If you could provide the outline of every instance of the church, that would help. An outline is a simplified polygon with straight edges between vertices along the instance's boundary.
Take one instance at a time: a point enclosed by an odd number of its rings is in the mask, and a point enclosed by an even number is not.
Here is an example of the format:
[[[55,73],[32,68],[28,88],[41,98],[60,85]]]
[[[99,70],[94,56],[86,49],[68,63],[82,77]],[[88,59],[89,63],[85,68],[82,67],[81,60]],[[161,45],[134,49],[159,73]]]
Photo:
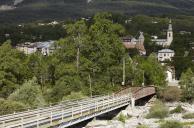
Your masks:
[[[155,44],[165,47],[169,47],[171,44],[173,40],[173,32],[172,23],[170,19],[168,28],[167,33],[167,39],[159,39],[156,37],[150,41],[157,43]]]
[[[123,44],[124,45],[126,49],[137,49],[138,50],[140,55],[146,55],[146,51],[144,45],[145,38],[143,32],[141,32],[140,31],[139,36],[140,37],[136,38],[132,36],[127,36],[122,38]]]

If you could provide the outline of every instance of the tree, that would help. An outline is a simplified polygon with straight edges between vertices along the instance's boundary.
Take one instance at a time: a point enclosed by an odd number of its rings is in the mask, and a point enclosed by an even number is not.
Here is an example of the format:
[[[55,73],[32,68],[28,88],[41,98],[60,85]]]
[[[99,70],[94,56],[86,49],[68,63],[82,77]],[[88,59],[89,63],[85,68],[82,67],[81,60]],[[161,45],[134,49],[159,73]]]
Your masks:
[[[183,90],[183,100],[191,101],[194,100],[194,75],[191,69],[190,68],[184,73],[182,73],[180,80],[181,89]]]
[[[23,110],[27,107],[25,105],[19,102],[8,100],[0,99],[0,115],[11,114],[15,112],[18,112]]]
[[[12,42],[8,41],[1,46],[0,47],[0,97],[6,98],[17,88],[19,84],[23,83],[24,79],[25,79],[26,71],[26,67],[22,61],[20,57],[21,57],[21,53],[11,47],[10,43]]]
[[[29,73],[28,74],[30,78],[36,77],[37,78],[37,82],[41,85],[41,89],[43,90],[44,84],[45,86],[49,79],[49,71],[48,67],[49,69],[48,60],[49,62],[48,58],[39,53],[34,53],[36,54],[29,55],[26,61],[28,68]]]
[[[72,41],[77,49],[76,62],[77,72],[79,71],[80,59],[80,52],[82,45],[87,39],[87,35],[88,29],[84,21],[85,20],[80,20],[82,21],[77,21],[76,23],[67,25],[66,30],[67,30],[67,34],[70,35],[68,36],[74,40]]]
[[[166,75],[164,71],[165,71],[165,69],[157,60],[155,54],[151,54],[148,58],[144,58],[140,57],[137,56],[134,60],[136,63],[137,64],[135,74],[136,78],[135,76],[135,82],[136,80],[137,84],[141,84],[143,82],[143,78],[146,85],[155,85],[157,87],[162,88],[166,86]]]
[[[68,87],[72,89],[76,86],[79,88],[85,85],[83,88],[87,90],[84,90],[88,95],[89,87],[92,83],[92,88],[96,88],[102,86],[98,84],[102,84],[104,86],[109,86],[107,92],[112,89],[109,87],[121,84],[122,72],[122,61],[124,56],[126,56],[125,50],[123,46],[119,36],[124,32],[124,28],[121,25],[113,23],[111,20],[111,15],[108,13],[101,13],[103,14],[98,14],[94,17],[94,21],[92,24],[87,26],[84,21],[78,21],[74,23],[67,25],[66,29],[67,31],[67,37],[57,42],[60,48],[53,56],[53,58],[56,58],[55,65],[56,65],[55,72],[55,77],[57,82],[66,82],[68,78],[76,78],[76,84],[75,86],[73,81]],[[93,89],[94,93],[98,89]],[[63,93],[58,97],[62,97]],[[98,90],[98,95],[100,92]]]
[[[27,106],[32,107],[37,106],[41,106],[45,105],[45,103],[40,87],[37,83],[36,78],[33,78],[33,79],[26,82],[19,88],[8,97],[9,100],[20,102],[26,105]]]
[[[90,72],[93,72],[92,77],[98,77],[98,75],[102,74],[110,77],[103,77],[110,79],[107,81],[111,82],[110,81],[114,84],[119,84],[122,82],[118,83],[119,79],[116,80],[116,77],[120,76],[121,79],[122,75],[122,67],[123,57],[126,55],[125,50],[119,37],[119,35],[123,35],[124,29],[121,25],[117,24],[114,23],[110,20],[112,16],[108,13],[103,13],[99,14],[96,14],[94,18],[94,22],[89,29],[91,40],[87,46],[89,46],[88,48],[83,51],[83,52],[85,56],[89,61],[93,63],[92,71]],[[117,70],[114,75],[113,76],[113,71]]]
[[[70,76],[66,75],[62,77],[56,82],[56,84],[48,94],[48,98],[47,98],[49,102],[58,102],[62,100],[63,98],[64,97],[71,94],[71,92],[78,92],[82,91],[82,88],[83,84],[81,80],[78,76]]]

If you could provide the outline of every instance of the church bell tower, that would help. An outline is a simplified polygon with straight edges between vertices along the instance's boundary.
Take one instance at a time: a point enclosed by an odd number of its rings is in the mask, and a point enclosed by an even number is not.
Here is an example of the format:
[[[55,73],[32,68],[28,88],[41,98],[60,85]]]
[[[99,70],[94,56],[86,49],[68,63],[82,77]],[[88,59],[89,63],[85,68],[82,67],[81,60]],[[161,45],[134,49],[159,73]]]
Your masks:
[[[170,46],[173,40],[173,34],[172,21],[170,19],[169,24],[169,25],[167,33],[167,46]]]

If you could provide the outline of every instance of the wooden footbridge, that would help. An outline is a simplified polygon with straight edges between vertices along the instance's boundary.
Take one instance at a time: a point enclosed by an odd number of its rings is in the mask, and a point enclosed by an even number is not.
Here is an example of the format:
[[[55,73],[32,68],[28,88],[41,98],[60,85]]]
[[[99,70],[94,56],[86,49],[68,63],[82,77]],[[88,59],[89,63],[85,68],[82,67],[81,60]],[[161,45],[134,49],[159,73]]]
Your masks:
[[[63,128],[69,127],[87,120],[98,116],[115,110],[131,104],[131,99],[137,100],[155,94],[155,88],[153,87],[141,87],[139,88],[133,88],[123,89],[122,91],[115,93],[111,95],[101,96],[97,96],[90,98],[81,99],[79,100],[65,101],[53,106],[46,107],[32,110],[25,111],[7,115],[1,116],[0,117],[0,128],[46,128],[50,127]]]

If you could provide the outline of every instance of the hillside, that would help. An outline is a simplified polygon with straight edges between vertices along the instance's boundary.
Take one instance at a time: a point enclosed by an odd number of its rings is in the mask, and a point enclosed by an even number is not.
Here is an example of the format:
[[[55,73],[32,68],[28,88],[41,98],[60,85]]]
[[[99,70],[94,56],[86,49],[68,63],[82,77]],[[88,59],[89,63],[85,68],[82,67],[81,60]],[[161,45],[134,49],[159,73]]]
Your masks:
[[[107,11],[125,14],[128,15],[140,14],[155,15],[170,15],[174,14],[187,15],[194,15],[194,0],[94,0],[87,4],[87,0],[0,0],[0,23],[4,23],[21,22],[28,22],[36,20],[50,20],[52,19],[61,20],[69,18],[74,18],[88,16],[92,15],[97,12],[102,11]]]

